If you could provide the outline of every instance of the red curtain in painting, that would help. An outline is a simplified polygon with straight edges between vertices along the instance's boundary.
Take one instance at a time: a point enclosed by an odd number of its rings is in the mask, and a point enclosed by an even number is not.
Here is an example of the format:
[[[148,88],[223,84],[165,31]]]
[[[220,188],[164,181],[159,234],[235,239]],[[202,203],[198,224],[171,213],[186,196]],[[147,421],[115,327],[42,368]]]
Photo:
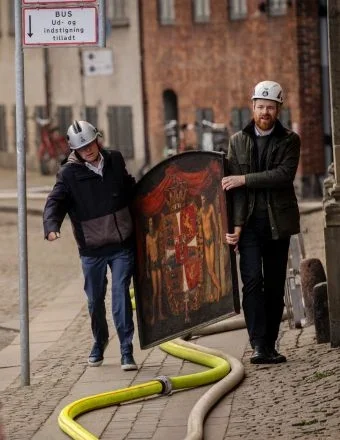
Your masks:
[[[166,202],[165,194],[167,189],[173,184],[174,177],[180,181],[185,181],[188,185],[188,194],[192,196],[196,196],[202,193],[203,190],[209,187],[212,182],[213,178],[220,174],[220,166],[217,161],[212,161],[208,169],[196,172],[185,172],[181,170],[175,164],[166,169],[165,177],[153,190],[142,198],[136,201],[136,208],[137,212],[142,213],[145,217],[150,217],[162,212],[164,206]]]

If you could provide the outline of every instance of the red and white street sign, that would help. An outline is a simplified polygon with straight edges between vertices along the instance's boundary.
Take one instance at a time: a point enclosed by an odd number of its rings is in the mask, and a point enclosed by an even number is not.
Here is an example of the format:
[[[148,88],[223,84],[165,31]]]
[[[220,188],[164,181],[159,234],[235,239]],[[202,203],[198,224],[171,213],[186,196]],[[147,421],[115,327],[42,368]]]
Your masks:
[[[23,8],[23,45],[27,47],[41,46],[74,45],[96,45],[98,41],[98,18],[97,9],[95,6],[89,7],[29,8]]]

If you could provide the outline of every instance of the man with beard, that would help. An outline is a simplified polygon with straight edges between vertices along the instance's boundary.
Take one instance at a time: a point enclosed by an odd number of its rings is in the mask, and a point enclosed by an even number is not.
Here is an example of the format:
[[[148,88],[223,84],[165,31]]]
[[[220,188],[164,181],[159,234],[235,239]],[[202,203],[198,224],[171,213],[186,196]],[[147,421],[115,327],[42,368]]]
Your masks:
[[[240,255],[240,270],[243,287],[243,299],[242,303],[248,332],[253,353],[249,361],[254,364],[280,363],[286,361],[286,357],[277,351],[277,340],[284,307],[284,292],[290,236],[299,232],[299,211],[293,183],[298,165],[300,152],[300,139],[298,135],[282,125],[278,119],[279,112],[283,101],[283,93],[280,85],[272,81],[262,81],[256,85],[252,96],[253,106],[253,120],[242,130],[231,137],[228,152],[228,162],[229,176],[222,178],[222,188],[227,191],[231,190],[234,231],[226,234],[227,243],[236,247]]]

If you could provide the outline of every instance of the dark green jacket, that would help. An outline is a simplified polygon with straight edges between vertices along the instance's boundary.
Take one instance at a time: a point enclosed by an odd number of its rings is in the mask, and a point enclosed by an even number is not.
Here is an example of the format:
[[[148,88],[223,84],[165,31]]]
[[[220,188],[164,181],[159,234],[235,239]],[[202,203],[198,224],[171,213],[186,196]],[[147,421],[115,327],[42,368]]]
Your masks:
[[[254,120],[242,130],[234,134],[230,139],[228,151],[228,170],[230,175],[245,175],[246,185],[232,190],[232,213],[234,225],[242,226],[247,222],[254,209],[256,189],[265,191],[273,239],[285,238],[298,233],[300,230],[298,205],[293,184],[299,161],[300,151],[300,139],[298,135],[284,127],[277,121],[268,146],[266,166],[264,171],[256,172],[254,152]]]

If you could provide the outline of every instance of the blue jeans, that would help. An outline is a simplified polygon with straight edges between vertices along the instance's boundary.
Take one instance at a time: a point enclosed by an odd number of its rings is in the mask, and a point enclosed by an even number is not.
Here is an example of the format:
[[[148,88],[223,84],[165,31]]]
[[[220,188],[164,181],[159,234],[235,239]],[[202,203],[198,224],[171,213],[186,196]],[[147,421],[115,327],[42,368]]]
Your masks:
[[[284,308],[284,291],[290,239],[272,240],[270,226],[268,218],[251,218],[242,231],[239,243],[240,263],[240,272],[243,285],[243,299],[242,304],[251,345],[266,345],[273,349],[277,338]]]
[[[132,342],[134,331],[133,314],[129,291],[130,284],[134,266],[134,252],[130,249],[122,249],[108,256],[96,257],[81,256],[82,267],[85,280],[84,289],[86,293],[88,301],[88,308],[91,319],[91,326],[93,335],[96,342],[100,345],[104,344],[108,340],[109,334],[106,316],[105,300],[107,284],[107,267],[110,267],[112,275],[112,315],[120,343],[121,354],[128,354],[132,353]]]

